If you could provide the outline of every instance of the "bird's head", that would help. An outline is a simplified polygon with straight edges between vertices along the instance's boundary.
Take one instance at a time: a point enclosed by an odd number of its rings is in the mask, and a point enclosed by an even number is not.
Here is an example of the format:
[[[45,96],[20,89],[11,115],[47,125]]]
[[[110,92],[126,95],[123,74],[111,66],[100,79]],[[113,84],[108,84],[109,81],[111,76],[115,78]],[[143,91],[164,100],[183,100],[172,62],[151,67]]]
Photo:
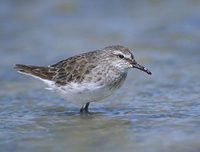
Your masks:
[[[128,69],[133,68],[135,68],[145,72],[148,74],[151,74],[151,72],[146,68],[137,63],[135,59],[134,60],[134,56],[128,48],[119,45],[115,45],[113,46],[109,46],[103,49],[103,50],[106,54],[105,57],[105,61],[106,59],[108,63],[120,70],[124,71],[128,71]]]

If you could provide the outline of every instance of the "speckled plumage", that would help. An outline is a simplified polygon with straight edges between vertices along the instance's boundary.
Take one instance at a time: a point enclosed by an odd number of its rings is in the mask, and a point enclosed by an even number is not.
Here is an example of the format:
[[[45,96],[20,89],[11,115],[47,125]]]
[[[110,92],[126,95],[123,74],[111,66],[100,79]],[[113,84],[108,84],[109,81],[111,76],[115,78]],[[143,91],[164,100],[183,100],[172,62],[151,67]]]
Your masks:
[[[113,93],[117,89],[122,85],[127,75],[128,70],[133,67],[141,70],[147,72],[145,73],[152,74],[147,69],[139,65],[135,60],[133,55],[129,49],[125,47],[118,45],[105,47],[101,50],[92,51],[68,58],[57,63],[49,66],[35,66],[19,64],[16,64],[15,68],[20,72],[36,77],[42,80],[49,85],[50,88],[59,92],[65,96],[67,100],[71,100],[76,103],[82,106],[81,111],[88,111],[89,102],[93,102],[98,101],[105,98]]]

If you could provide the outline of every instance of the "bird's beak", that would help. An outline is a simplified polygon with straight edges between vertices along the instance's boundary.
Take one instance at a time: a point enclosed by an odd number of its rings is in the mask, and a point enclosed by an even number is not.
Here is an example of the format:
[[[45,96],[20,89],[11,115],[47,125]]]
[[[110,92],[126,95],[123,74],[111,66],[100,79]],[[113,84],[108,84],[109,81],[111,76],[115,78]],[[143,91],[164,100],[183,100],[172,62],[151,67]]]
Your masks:
[[[152,74],[148,69],[142,66],[136,62],[134,62],[133,64],[132,62],[132,67],[140,70],[145,72],[150,75]]]

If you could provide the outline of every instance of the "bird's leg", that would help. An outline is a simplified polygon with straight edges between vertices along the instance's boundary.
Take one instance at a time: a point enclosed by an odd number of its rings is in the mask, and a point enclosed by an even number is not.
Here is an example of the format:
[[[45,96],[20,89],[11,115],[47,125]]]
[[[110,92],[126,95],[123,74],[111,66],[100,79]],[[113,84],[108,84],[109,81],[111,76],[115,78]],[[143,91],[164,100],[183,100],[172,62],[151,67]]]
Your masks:
[[[87,102],[85,106],[85,111],[88,112],[90,111],[88,110],[90,102]]]
[[[88,110],[90,102],[87,102],[82,108],[81,106],[80,113],[89,113],[89,110]]]

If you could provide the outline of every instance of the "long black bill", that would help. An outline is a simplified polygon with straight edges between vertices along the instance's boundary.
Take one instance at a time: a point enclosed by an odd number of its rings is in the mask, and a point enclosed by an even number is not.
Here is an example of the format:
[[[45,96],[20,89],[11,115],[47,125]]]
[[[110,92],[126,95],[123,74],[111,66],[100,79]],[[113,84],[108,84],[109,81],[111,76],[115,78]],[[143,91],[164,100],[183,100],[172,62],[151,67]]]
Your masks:
[[[150,75],[152,74],[148,69],[142,66],[137,63],[133,63],[135,64],[132,64],[133,68],[135,68],[145,72]]]

